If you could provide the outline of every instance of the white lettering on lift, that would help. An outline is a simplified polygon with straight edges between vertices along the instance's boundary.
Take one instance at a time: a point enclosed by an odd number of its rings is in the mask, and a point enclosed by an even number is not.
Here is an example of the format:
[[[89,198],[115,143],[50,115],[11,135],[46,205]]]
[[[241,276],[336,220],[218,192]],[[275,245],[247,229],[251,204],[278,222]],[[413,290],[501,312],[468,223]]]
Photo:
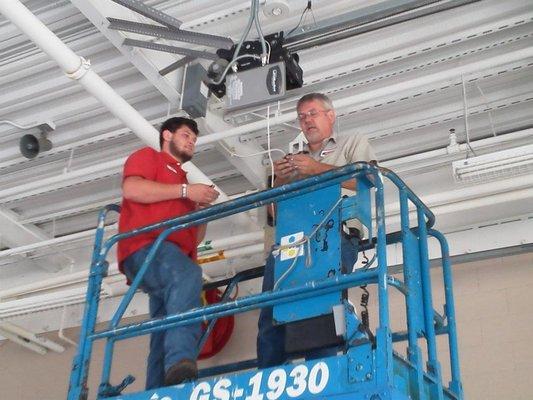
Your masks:
[[[249,393],[243,400],[276,400],[284,395],[293,398],[297,398],[306,394],[311,394],[315,395],[321,393],[327,386],[330,377],[328,365],[324,362],[318,362],[309,369],[304,363],[296,366],[288,373],[283,369],[280,368],[272,370],[263,380],[263,371],[260,371],[250,377],[247,387],[234,386],[233,382],[228,378],[223,378],[217,381],[212,385],[208,382],[200,382],[194,388],[188,400],[241,400],[245,393]]]

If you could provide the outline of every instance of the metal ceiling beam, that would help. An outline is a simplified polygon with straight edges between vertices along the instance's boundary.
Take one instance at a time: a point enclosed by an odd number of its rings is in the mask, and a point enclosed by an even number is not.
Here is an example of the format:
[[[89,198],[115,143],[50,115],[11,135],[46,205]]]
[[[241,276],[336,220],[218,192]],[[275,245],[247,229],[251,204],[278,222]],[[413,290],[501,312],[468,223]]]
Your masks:
[[[162,52],[169,53],[177,54],[199,58],[211,60],[216,60],[220,58],[214,53],[210,53],[205,51],[192,50],[187,48],[161,44],[152,42],[126,38],[123,40],[122,45],[127,46],[138,47]]]
[[[195,57],[189,56],[184,56],[184,57],[177,61],[160,70],[159,72],[162,76],[166,75],[171,72],[176,70],[195,60]]]
[[[24,225],[20,223],[17,214],[3,207],[0,207],[0,225],[2,228],[0,238],[0,245],[12,248],[35,243],[49,239],[49,237],[45,232],[34,226],[30,225]]]
[[[18,200],[29,197],[58,190],[62,188],[87,182],[104,178],[109,176],[121,174],[126,157],[122,157],[103,163],[101,162],[91,166],[62,174],[15,186],[11,188],[0,190],[0,203],[5,203]]]
[[[104,4],[98,0],[72,0],[72,2],[87,19],[122,53],[157,90],[159,90],[168,101],[175,106],[179,105],[181,96],[178,90],[179,85],[174,82],[179,78],[174,75],[162,76],[159,72],[159,68],[163,68],[176,61],[175,57],[165,53],[147,54],[138,49],[133,49],[123,46],[124,35],[114,30],[108,28],[108,22],[107,17],[111,15],[118,14],[124,16],[127,12],[124,8],[111,4]],[[131,16],[136,15],[131,12]]]
[[[122,31],[172,40],[216,48],[231,49],[233,45],[233,41],[229,38],[213,35],[190,31],[172,29],[165,27],[142,23],[129,21],[117,18],[108,18],[109,23],[109,29]]]
[[[292,51],[296,51],[329,43],[402,22],[469,4],[481,0],[451,0],[447,1],[435,0],[391,0],[325,20],[319,21],[316,28],[302,27],[300,33],[285,40],[284,47]]]
[[[135,12],[163,25],[177,29],[179,29],[182,23],[181,21],[166,14],[152,7],[145,4],[139,0],[111,0],[116,3],[125,7]]]

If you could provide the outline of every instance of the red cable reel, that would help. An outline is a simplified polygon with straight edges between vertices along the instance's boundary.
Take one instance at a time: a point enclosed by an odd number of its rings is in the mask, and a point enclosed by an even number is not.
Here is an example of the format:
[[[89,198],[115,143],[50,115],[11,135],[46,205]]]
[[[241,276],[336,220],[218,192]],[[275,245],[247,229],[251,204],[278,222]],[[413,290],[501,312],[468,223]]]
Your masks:
[[[234,328],[234,315],[218,318],[197,359],[207,359],[219,353],[229,340]],[[222,292],[218,289],[210,289],[202,293],[203,305],[219,303],[222,298]],[[208,321],[202,323],[202,330],[205,332],[209,323]]]

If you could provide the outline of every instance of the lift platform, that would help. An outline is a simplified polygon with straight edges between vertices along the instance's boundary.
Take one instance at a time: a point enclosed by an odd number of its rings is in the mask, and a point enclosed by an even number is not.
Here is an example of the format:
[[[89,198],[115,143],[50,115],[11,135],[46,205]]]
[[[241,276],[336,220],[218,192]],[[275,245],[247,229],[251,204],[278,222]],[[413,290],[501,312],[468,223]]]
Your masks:
[[[108,206],[100,213],[77,355],[74,359],[67,400],[83,400],[89,398],[87,379],[93,342],[106,339],[101,382],[98,391],[91,398],[125,400],[272,400],[319,398],[382,400],[462,400],[463,396],[460,375],[452,284],[452,273],[446,240],[442,234],[433,229],[434,215],[395,173],[371,164],[359,162],[282,186],[249,195],[127,233],[117,234],[103,241],[105,219],[109,212],[120,212],[117,206]],[[180,314],[129,325],[120,325],[121,319],[161,243],[171,232],[270,204],[277,203],[276,245],[273,252],[275,259],[275,284],[273,290],[191,310]],[[310,360],[301,358],[273,368],[258,369],[254,359],[200,371],[200,378],[193,382],[136,393],[121,394],[123,390],[134,378],[129,376],[115,387],[109,382],[115,343],[120,340],[208,320],[211,324],[218,318],[272,306],[276,323],[289,325],[333,315],[335,335],[339,340],[336,355]],[[108,268],[107,255],[117,241],[155,229],[163,230],[106,329],[95,331],[101,285]],[[356,217],[369,233],[369,239],[361,243],[361,249],[376,249],[373,261],[361,269],[346,270],[341,267],[341,224]],[[376,285],[378,322],[373,332],[361,321],[346,296],[346,289],[365,285]],[[427,241],[431,236],[440,243],[445,302],[443,316],[434,310]],[[401,231],[386,234],[384,186],[386,179],[397,188],[401,214]],[[394,289],[405,297],[406,330],[392,332],[388,297]],[[403,279],[394,278],[387,264],[387,244],[401,243]],[[349,197],[341,196],[341,183],[356,178],[357,193]],[[451,380],[446,386],[443,382],[439,357],[447,354]],[[436,337],[440,333],[449,339],[446,351],[438,353]],[[393,349],[393,342],[407,342],[406,356],[402,356]],[[240,279],[259,275],[254,272],[238,274],[229,286],[235,285]],[[415,222],[409,221],[410,206],[416,211]]]

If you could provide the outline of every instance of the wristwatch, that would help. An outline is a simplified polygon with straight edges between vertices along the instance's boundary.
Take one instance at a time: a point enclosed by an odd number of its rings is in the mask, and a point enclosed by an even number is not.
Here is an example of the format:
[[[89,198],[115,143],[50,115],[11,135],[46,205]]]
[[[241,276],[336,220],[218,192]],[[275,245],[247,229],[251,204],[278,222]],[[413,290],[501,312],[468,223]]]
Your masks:
[[[185,184],[181,184],[181,198],[187,198],[187,187],[188,185],[184,183]]]

